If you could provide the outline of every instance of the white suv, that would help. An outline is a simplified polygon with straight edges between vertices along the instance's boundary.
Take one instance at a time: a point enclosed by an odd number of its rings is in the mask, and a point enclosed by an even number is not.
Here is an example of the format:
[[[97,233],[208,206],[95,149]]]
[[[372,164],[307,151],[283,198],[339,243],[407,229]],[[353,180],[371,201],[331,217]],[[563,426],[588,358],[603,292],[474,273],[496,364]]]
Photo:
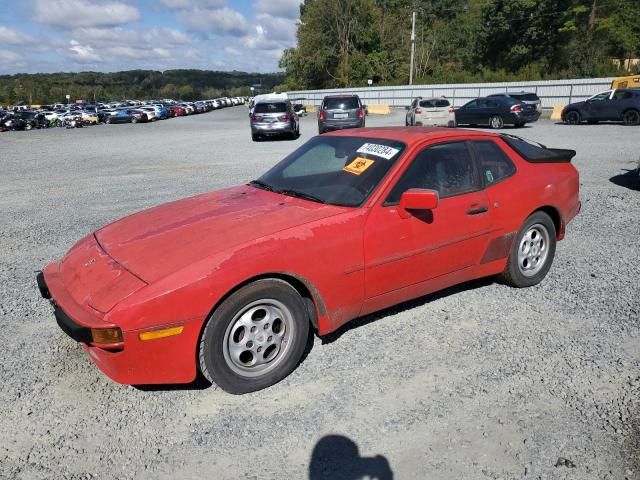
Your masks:
[[[442,126],[451,128],[456,127],[455,112],[448,99],[443,97],[431,98],[416,97],[410,107],[406,107],[407,111],[405,122],[406,126]]]

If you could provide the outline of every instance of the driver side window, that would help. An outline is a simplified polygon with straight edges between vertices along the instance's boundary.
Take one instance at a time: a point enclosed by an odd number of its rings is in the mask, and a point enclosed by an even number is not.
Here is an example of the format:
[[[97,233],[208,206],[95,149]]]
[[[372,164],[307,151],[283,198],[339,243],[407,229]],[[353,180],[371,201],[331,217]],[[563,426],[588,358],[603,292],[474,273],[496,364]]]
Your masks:
[[[445,198],[479,190],[479,184],[472,159],[467,146],[465,142],[453,142],[428,147],[418,153],[391,191],[384,204],[385,206],[398,204],[402,193],[411,188],[427,189],[436,190],[441,198]]]

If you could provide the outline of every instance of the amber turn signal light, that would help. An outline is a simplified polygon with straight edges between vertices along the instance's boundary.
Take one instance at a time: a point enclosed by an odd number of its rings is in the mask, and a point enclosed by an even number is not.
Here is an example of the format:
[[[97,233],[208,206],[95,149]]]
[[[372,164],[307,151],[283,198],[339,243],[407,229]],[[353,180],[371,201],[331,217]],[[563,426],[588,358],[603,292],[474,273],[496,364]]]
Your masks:
[[[163,338],[178,335],[182,333],[184,329],[184,326],[178,326],[164,329],[148,331],[139,333],[139,337],[141,341],[145,341]]]
[[[123,337],[121,329],[118,327],[113,327],[111,328],[92,328],[91,331],[92,339],[92,343],[97,344],[110,344],[123,342]]]

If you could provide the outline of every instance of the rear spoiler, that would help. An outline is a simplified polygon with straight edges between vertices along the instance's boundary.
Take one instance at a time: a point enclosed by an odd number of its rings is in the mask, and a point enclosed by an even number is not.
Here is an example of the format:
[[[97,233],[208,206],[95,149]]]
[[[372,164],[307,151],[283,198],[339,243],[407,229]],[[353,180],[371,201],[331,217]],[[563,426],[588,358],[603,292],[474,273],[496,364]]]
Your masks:
[[[542,144],[521,138],[513,135],[505,134],[501,134],[500,137],[514,150],[523,158],[528,162],[533,163],[569,163],[575,156],[577,152],[575,150],[567,149],[549,148]]]

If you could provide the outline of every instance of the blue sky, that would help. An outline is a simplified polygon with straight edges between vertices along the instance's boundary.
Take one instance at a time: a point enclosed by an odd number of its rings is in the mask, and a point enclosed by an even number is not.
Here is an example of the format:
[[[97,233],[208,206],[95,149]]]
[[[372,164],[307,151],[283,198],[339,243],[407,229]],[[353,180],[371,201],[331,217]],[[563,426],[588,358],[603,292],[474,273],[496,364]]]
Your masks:
[[[277,64],[283,49],[294,45],[300,0],[22,0],[0,0],[0,74],[72,71],[117,71],[137,68],[159,70],[186,68],[270,72],[278,70]]]

